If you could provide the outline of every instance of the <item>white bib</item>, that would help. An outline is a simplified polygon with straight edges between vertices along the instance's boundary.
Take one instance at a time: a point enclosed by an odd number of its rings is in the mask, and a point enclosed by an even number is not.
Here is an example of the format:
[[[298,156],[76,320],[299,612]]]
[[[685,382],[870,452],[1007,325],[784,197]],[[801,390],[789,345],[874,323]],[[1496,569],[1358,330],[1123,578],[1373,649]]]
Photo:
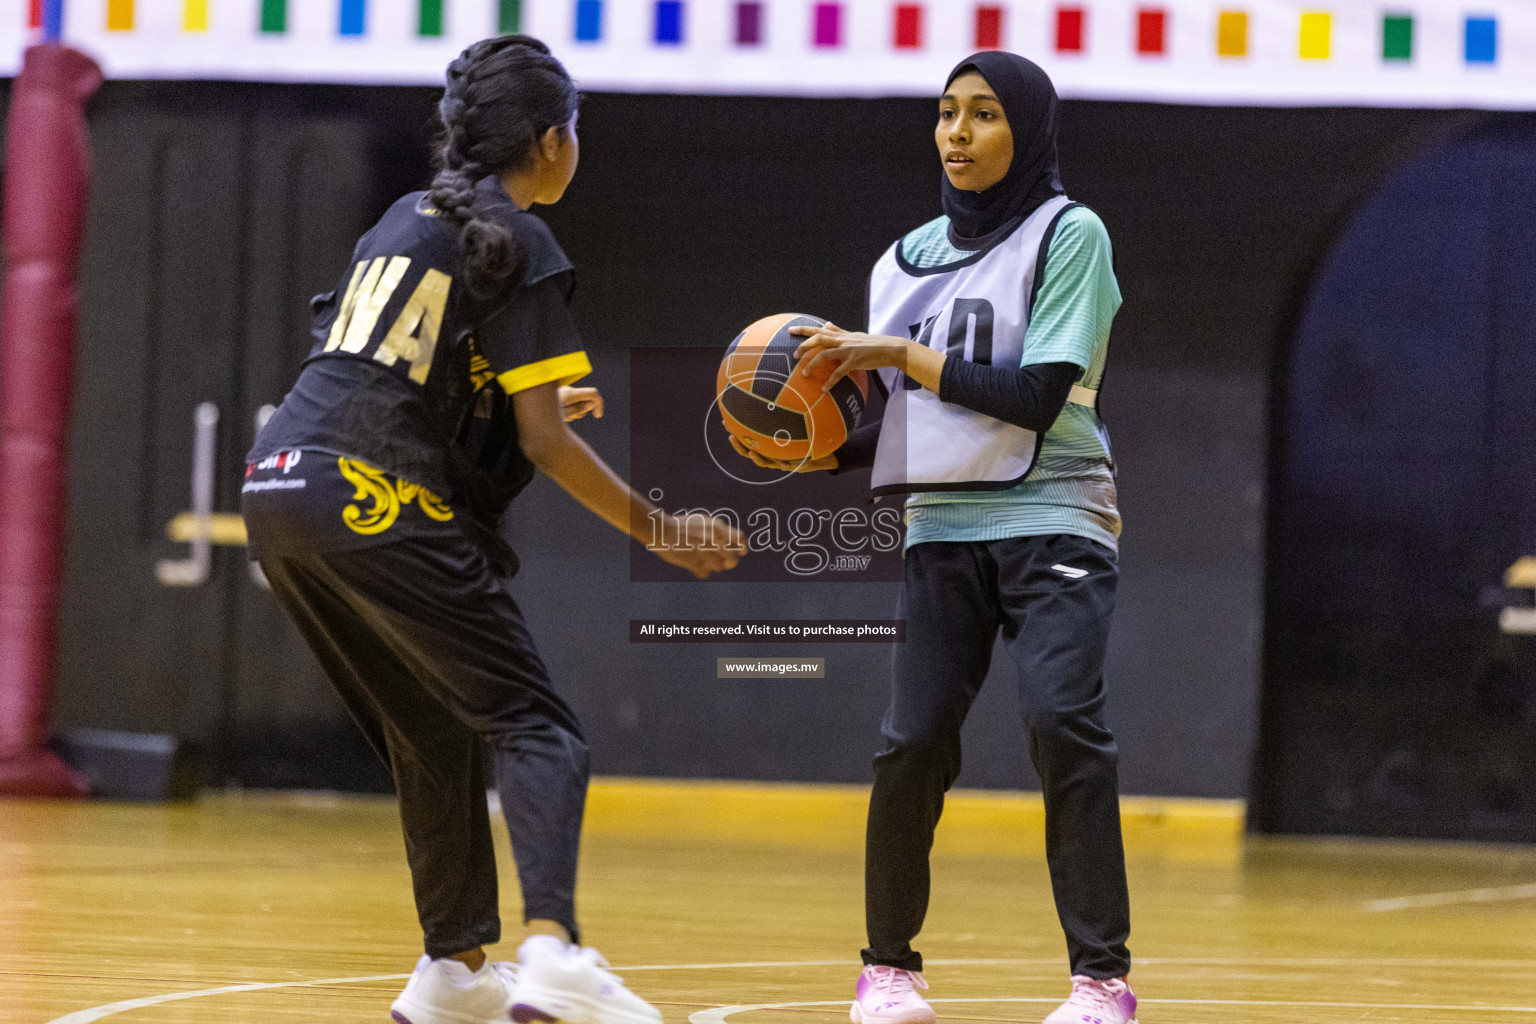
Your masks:
[[[1043,274],[1045,254],[1060,216],[1075,204],[1058,195],[1042,204],[1002,241],[977,256],[932,269],[915,268],[900,257],[900,239],[878,261],[871,276],[869,333],[913,338],[948,355],[990,365],[1019,368],[1031,311]],[[879,371],[888,395],[872,473],[872,491],[877,494],[962,490],[1002,490],[1019,484],[1034,466],[1044,435],[939,399],[937,394],[913,385],[900,371],[888,367]],[[1093,407],[1097,396],[1090,388],[1074,387],[1070,401]]]

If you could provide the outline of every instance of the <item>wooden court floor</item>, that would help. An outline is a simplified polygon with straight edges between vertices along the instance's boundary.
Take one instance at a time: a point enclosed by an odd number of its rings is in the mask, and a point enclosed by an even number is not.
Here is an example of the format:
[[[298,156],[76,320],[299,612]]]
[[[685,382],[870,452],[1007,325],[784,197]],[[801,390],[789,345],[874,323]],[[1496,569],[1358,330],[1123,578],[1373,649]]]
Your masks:
[[[0,1021],[33,1024],[388,1022],[387,1008],[420,951],[393,803],[383,798],[217,796],[180,807],[0,802]],[[1134,910],[1134,984],[1143,1001],[1141,1024],[1398,1021],[1473,1024],[1536,1022],[1536,850],[1331,841],[1248,840],[1217,829],[1159,842],[1144,821],[1127,829]],[[694,815],[709,827],[673,826],[619,789],[594,794],[578,897],[588,937],[671,1024],[835,1024],[844,1020],[863,937],[856,792],[785,820],[782,828],[724,792],[718,816]],[[961,803],[936,855],[934,903],[921,945],[941,1021],[1036,1022],[1065,994],[1067,973],[1036,828],[1026,820],[1000,844],[962,842],[967,816]],[[516,893],[503,888],[509,939],[515,937]],[[504,880],[512,879],[503,835]]]

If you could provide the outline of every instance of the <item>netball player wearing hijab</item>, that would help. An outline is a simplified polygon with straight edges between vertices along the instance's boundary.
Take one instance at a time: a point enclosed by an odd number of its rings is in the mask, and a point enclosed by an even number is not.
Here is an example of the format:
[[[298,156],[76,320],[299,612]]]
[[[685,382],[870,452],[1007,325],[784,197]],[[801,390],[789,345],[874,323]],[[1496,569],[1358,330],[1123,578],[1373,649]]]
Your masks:
[[[963,60],[945,83],[935,136],[943,168],[943,215],[903,237],[882,256],[871,274],[869,333],[809,328],[799,351],[833,367],[827,387],[853,369],[878,370],[890,393],[882,422],[861,428],[842,450],[816,463],[791,467],[738,447],[761,465],[809,470],[872,466],[875,493],[908,495],[905,582],[898,614],[907,620],[906,642],[894,650],[892,699],[885,717],[868,818],[866,865],[867,948],[851,1014],[854,1024],[932,1024],[920,954],[909,945],[921,929],[929,898],[929,853],[946,792],[961,771],[960,727],[986,675],[998,631],[1017,666],[1029,753],[1044,786],[1048,867],[1071,964],[1072,994],[1046,1024],[1129,1024],[1137,1003],[1127,984],[1129,913],[1118,805],[1117,749],[1105,721],[1104,655],[1116,584],[1119,523],[1107,435],[1095,409],[1112,319],[1120,303],[1107,234],[1096,214],[1066,199],[1057,174],[1057,97],[1045,72],[1022,56],[988,51]]]
[[[425,952],[391,1012],[399,1024],[568,1021],[574,1024],[660,1024],[660,1015],[609,972],[595,950],[579,948],[574,891],[589,753],[576,717],[553,687],[506,583],[516,560],[495,534],[501,512],[540,468],[575,499],[622,531],[640,537],[654,508],[610,471],[564,422],[598,402],[590,390],[558,391],[591,370],[567,307],[574,269],[544,223],[526,210],[561,198],[577,165],[576,90],[562,65],[534,38],[508,35],[472,45],[448,67],[436,177],[429,191],[405,195],[359,241],[337,292],[316,298],[313,350],[297,382],[250,451],[243,497],[252,550],[281,602],[394,777]],[[518,950],[519,966],[488,963],[481,946],[500,940],[496,869],[482,767],[482,743],[489,743],[531,934]],[[701,576],[734,566],[741,538],[721,523],[678,524],[693,543],[655,553]]]

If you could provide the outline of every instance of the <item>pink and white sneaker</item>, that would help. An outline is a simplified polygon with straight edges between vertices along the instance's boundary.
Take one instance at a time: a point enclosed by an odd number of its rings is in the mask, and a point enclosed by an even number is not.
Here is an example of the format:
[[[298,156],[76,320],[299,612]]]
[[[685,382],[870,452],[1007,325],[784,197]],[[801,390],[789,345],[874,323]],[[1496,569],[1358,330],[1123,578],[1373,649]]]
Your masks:
[[[1069,999],[1045,1019],[1044,1024],[1136,1024],[1137,998],[1124,979],[1100,980],[1074,974],[1072,994]]]
[[[853,1024],[935,1024],[936,1016],[932,1007],[917,991],[929,987],[921,973],[887,966],[867,965],[860,976],[856,988],[856,998],[851,1007],[850,1017]]]

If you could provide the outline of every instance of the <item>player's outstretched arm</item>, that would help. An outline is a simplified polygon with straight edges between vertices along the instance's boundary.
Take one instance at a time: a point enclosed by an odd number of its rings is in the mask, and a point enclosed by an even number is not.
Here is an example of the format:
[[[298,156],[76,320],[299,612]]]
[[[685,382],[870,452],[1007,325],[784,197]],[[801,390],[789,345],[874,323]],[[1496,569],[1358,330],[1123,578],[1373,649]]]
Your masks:
[[[513,395],[520,445],[525,455],[573,498],[620,531],[639,540],[663,560],[686,569],[699,578],[734,567],[747,548],[743,534],[722,520],[706,523],[693,516],[686,523],[668,515],[661,536],[687,536],[687,546],[651,546],[652,515],[658,509],[631,488],[567,426],[557,385],[550,383],[518,391]]]

